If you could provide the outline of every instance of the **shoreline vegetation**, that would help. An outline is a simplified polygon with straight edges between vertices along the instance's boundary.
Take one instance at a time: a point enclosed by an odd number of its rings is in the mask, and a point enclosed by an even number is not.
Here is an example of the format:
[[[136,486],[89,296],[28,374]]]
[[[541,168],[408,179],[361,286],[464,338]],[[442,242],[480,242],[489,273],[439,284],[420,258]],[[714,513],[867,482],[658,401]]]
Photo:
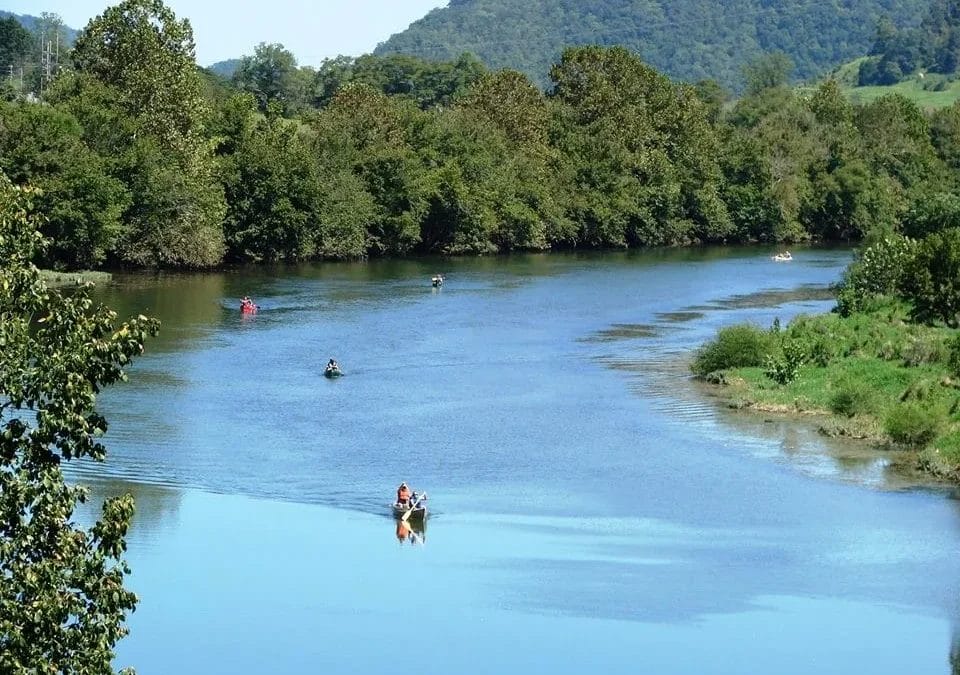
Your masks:
[[[44,269],[39,271],[39,275],[48,288],[57,288],[73,286],[89,283],[96,285],[109,283],[112,279],[112,273],[103,271],[81,270],[70,272]]]
[[[714,391],[732,408],[779,414],[811,416],[823,435],[861,440],[879,449],[898,451],[895,464],[937,480],[960,484],[960,335],[957,330],[960,289],[948,281],[960,278],[960,229],[955,228],[915,241],[898,235],[882,238],[859,253],[837,288],[837,305],[830,314],[797,316],[787,327],[740,324],[724,327],[696,352],[690,367],[696,377],[715,386]]]
[[[860,241],[874,229],[905,230],[936,218],[960,222],[960,105],[928,113],[903,96],[888,95],[861,105],[852,105],[835,79],[806,92],[790,87],[793,64],[782,52],[760,57],[744,68],[744,87],[735,98],[715,81],[675,82],[623,47],[581,46],[565,49],[550,69],[551,86],[545,91],[517,70],[491,71],[469,54],[448,63],[398,55],[332,59],[316,69],[302,66],[282,44],[260,44],[227,79],[197,66],[191,25],[159,0],[125,0],[90,21],[40,92],[6,83],[0,90],[0,170],[15,186],[35,188],[28,207],[40,217],[42,234],[50,241],[33,262],[52,269],[211,269],[227,263],[397,258],[412,255],[474,255],[518,251],[623,249],[709,244]]]

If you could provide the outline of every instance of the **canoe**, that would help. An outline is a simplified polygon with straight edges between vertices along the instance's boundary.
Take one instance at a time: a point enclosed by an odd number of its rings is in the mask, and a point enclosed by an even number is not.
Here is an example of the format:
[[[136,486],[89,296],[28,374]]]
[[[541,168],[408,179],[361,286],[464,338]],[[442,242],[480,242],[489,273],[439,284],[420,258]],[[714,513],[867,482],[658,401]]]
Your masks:
[[[413,508],[407,520],[414,520],[421,521],[425,519],[427,514],[427,507],[424,505],[418,505],[417,507]],[[392,507],[393,513],[395,518],[402,518],[408,509],[395,504]]]

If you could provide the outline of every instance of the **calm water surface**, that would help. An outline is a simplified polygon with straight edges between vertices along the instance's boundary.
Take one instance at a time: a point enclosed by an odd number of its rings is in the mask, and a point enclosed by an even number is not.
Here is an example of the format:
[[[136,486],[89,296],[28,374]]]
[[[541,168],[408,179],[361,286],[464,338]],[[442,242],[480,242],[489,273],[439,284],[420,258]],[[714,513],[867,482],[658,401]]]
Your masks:
[[[110,424],[108,464],[74,467],[74,474],[103,494],[133,491],[139,508],[130,538],[131,586],[143,599],[119,652],[118,666],[134,665],[140,673],[381,673],[399,666],[423,673],[543,672],[562,673],[951,673],[960,573],[960,513],[950,491],[908,488],[870,453],[830,446],[806,428],[726,412],[698,394],[685,371],[683,356],[723,325],[827,310],[827,292],[850,257],[847,251],[801,250],[791,264],[772,263],[769,250],[729,249],[624,254],[310,266],[206,275],[120,278],[100,295],[122,314],[146,312],[163,320],[163,331],[123,384],[100,397]],[[430,493],[433,514],[425,530],[401,542],[386,506],[401,478]],[[334,355],[348,374],[333,382],[322,377],[323,365]],[[257,316],[241,317],[236,306],[245,293],[262,305]],[[447,272],[443,289],[430,288],[429,275]]]

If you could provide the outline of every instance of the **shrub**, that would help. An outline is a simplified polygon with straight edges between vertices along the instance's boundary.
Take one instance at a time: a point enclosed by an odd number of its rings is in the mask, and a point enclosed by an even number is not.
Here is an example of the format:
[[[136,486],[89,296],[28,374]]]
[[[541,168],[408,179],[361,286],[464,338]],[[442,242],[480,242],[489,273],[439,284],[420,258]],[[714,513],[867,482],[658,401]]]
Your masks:
[[[740,324],[720,329],[715,339],[703,345],[697,352],[691,365],[692,371],[698,376],[703,377],[712,372],[729,368],[756,366],[762,365],[773,349],[773,339],[769,332],[750,324]]]
[[[901,348],[900,353],[905,367],[915,367],[927,363],[940,363],[947,360],[947,349],[941,336],[932,336],[911,336],[906,345]]]
[[[788,384],[797,378],[801,367],[806,360],[806,349],[801,340],[789,339],[784,341],[782,348],[782,356],[777,358],[768,355],[766,362],[764,374],[782,386]]]
[[[852,417],[872,412],[874,401],[874,396],[869,384],[848,380],[839,383],[836,390],[829,400],[830,409],[836,414]]]
[[[953,375],[960,376],[960,333],[948,342],[948,350],[947,365]]]
[[[906,263],[913,257],[914,242],[900,235],[889,235],[868,246],[848,268],[838,289],[837,298],[837,310],[843,317],[862,310],[868,301],[878,296],[898,294],[903,285],[903,276]]]
[[[834,355],[834,349],[832,345],[826,337],[819,337],[810,344],[809,350],[809,360],[816,365],[820,367],[825,367],[829,365]]]
[[[914,403],[905,403],[892,408],[886,418],[884,425],[886,432],[894,442],[906,446],[922,448],[929,444],[939,433],[942,422],[934,410]]]

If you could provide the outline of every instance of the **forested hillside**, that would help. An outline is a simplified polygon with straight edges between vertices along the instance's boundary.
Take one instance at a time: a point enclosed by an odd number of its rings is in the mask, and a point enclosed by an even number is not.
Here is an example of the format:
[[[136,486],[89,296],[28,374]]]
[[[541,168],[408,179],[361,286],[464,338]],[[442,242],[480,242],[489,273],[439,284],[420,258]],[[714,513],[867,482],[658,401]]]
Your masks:
[[[692,81],[710,78],[735,89],[741,82],[741,66],[763,52],[782,51],[794,61],[797,78],[812,77],[839,63],[865,54],[873,43],[878,22],[885,14],[898,26],[915,26],[927,8],[928,0],[723,0],[714,3],[701,0],[530,0],[520,3],[509,0],[451,0],[449,7],[436,10],[377,47],[376,54],[402,53],[435,59],[454,59],[463,52],[475,53],[490,69],[506,67],[522,70],[543,87],[548,81],[548,71],[565,47],[584,44],[621,45],[638,52],[646,62],[674,78]]]
[[[870,57],[862,62],[859,69],[859,85],[893,85],[918,72],[935,73],[947,75],[956,73],[960,65],[960,3],[956,0],[933,0],[925,12],[919,27],[897,26],[892,22],[885,20],[878,25],[875,40],[870,52]]]

